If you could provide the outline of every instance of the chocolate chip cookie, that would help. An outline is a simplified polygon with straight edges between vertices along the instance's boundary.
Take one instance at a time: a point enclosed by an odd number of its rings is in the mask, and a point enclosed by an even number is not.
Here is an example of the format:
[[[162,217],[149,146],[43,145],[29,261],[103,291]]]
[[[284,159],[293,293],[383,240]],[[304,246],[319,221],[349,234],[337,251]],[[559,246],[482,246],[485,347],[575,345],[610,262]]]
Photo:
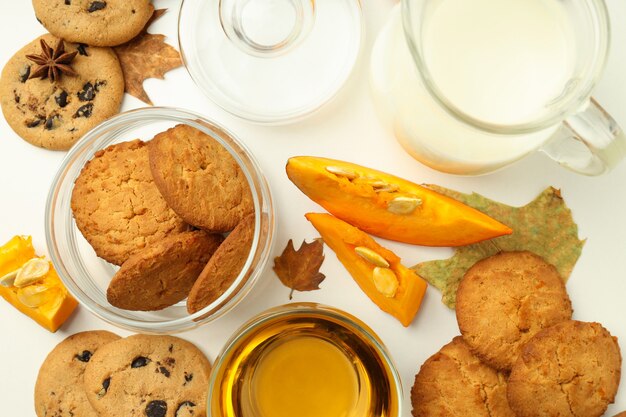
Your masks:
[[[34,396],[36,413],[38,417],[98,417],[97,413],[91,406],[87,399],[83,384],[83,375],[86,367],[92,356],[98,349],[107,344],[119,339],[118,335],[105,331],[87,331],[70,336],[56,346],[48,355],[40,368],[36,383]]]
[[[52,81],[50,77],[43,79],[29,77],[35,73],[40,65],[28,59],[26,55],[40,55],[44,53],[41,40],[45,41],[50,48],[58,49],[59,39],[48,34],[34,40],[16,53],[5,65],[0,80],[0,97],[3,114],[11,128],[22,138],[33,145],[54,150],[67,150],[86,132],[109,117],[119,112],[124,92],[124,79],[118,59],[112,49],[87,47],[70,43],[60,44],[69,53],[77,53],[68,65],[76,75],[61,73],[58,80]]]
[[[166,336],[135,335],[106,345],[93,355],[85,372],[84,381],[87,397],[92,406],[101,416],[114,417],[142,416],[153,417],[180,417],[187,416],[202,417],[206,416],[206,401],[210,363],[201,351],[191,343],[176,337]]]
[[[620,350],[615,338],[599,323],[590,323],[571,320],[557,324],[538,333],[527,342],[511,371],[507,393],[509,404],[518,417],[550,417],[554,416],[569,417],[599,417],[605,412],[609,404],[613,402],[620,382],[621,362]]]
[[[129,41],[143,29],[153,12],[153,7],[149,0],[33,0],[33,6],[37,17],[50,33],[69,41],[95,46],[115,46]]]
[[[452,341],[425,362],[416,376],[414,384],[411,391],[412,413],[414,417],[429,417],[433,416],[462,417],[468,416],[487,417],[516,417],[507,402],[506,395],[507,382],[504,374],[497,371],[482,363],[478,358],[473,355],[461,337],[455,337]]]
[[[563,280],[555,268],[540,257],[530,252],[503,252],[478,262],[466,272],[458,288],[456,300],[456,315],[463,338],[475,355],[494,368],[505,371],[510,370],[520,353],[523,345],[540,330],[571,318],[572,308]]]
[[[229,232],[247,215],[254,211],[252,196],[247,180],[237,162],[226,149],[208,135],[188,125],[179,125],[155,136],[149,143],[149,151],[150,165],[155,182],[169,206],[184,219],[187,223],[210,232]]]
[[[207,306],[221,296],[232,284],[242,270],[246,262],[253,242],[255,227],[255,217],[253,213],[242,220],[237,226],[226,238],[210,259],[191,289],[187,302],[188,313],[192,314]]]
[[[94,249],[97,255],[111,263],[121,265],[131,256],[151,245],[160,242],[167,236],[189,230],[189,226],[168,206],[156,187],[150,171],[148,159],[148,148],[145,142],[136,140],[112,145],[103,150],[98,151],[84,167],[75,182],[71,200],[71,206],[77,227]]]
[[[156,242],[129,258],[121,267],[110,282],[107,292],[107,299],[114,306],[125,309],[146,311],[159,310],[174,304],[182,300],[186,297],[200,273],[224,238],[220,235],[214,235],[198,230],[174,235]]]

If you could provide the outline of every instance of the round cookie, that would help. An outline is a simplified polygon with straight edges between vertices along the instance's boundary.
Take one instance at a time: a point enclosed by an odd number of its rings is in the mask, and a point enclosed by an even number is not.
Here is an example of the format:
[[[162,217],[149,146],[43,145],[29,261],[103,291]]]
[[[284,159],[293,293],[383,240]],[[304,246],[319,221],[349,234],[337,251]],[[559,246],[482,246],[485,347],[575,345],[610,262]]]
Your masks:
[[[86,394],[83,385],[83,376],[85,369],[93,354],[104,345],[119,339],[118,335],[105,331],[87,331],[70,336],[57,345],[48,355],[40,368],[35,387],[34,398],[37,417],[99,417],[87,400]]]
[[[111,263],[120,265],[132,255],[170,235],[185,231],[190,228],[165,202],[155,185],[150,170],[148,160],[148,148],[145,142],[135,140],[116,144],[97,152],[94,156],[83,168],[75,182],[71,200],[71,206],[77,226],[87,241],[91,244],[97,255]]]
[[[511,371],[507,393],[509,404],[518,417],[528,417],[532,416],[593,417],[601,416],[614,400],[620,380],[621,360],[620,350],[615,338],[598,323],[589,323],[571,320],[557,324],[538,333],[522,348],[522,352]]]
[[[180,417],[184,416],[205,417],[210,363],[201,351],[191,343],[177,337],[166,336],[134,335],[124,339],[119,340],[104,347],[94,354],[85,372],[84,383],[88,400],[99,415],[110,417],[144,416],[155,417]]]
[[[253,212],[244,218],[226,238],[207,263],[190,291],[187,302],[187,309],[190,314],[197,312],[210,304],[222,295],[234,281],[242,270],[246,262],[253,242],[255,227],[255,216]]]
[[[182,300],[186,297],[204,267],[223,240],[222,236],[209,234],[203,231],[192,231],[178,234],[165,238],[130,257],[121,267],[111,280],[107,292],[107,299],[112,305],[122,309],[146,311],[159,310],[174,304]]]
[[[150,165],[155,182],[169,206],[188,223],[199,228],[212,232],[229,232],[247,215],[254,211],[252,196],[247,180],[238,164],[228,151],[209,136],[198,130],[187,125],[179,125],[157,135],[149,144]]]
[[[48,34],[36,39],[21,49],[9,59],[4,68],[0,80],[0,97],[3,114],[11,128],[22,138],[33,145],[53,150],[67,150],[89,130],[111,116],[118,113],[124,93],[124,79],[118,59],[112,49],[81,47],[75,44],[65,43],[65,51],[69,53],[79,51],[69,65],[78,75],[63,74],[58,81],[53,82],[49,79],[27,78],[37,69],[38,65],[27,59],[25,55],[40,55],[43,51],[39,40],[43,39],[52,48],[56,48],[59,39]]]
[[[457,336],[448,344],[442,347],[441,350],[425,361],[416,377],[411,391],[412,413],[413,417],[429,417],[433,416],[462,417],[468,416],[485,417],[515,417],[507,402],[506,396],[507,382],[504,375],[482,363],[478,358],[473,355],[461,337]]]
[[[522,346],[538,331],[571,318],[572,314],[572,307],[562,279],[556,269],[538,256],[529,252],[502,252],[478,262],[467,271],[458,288],[456,299],[456,316],[462,335],[472,352],[489,365],[500,370],[509,371],[519,355]]]
[[[152,15],[154,9],[149,0],[32,0],[36,16],[49,32],[68,41],[95,46],[115,46],[127,42],[140,33]]]

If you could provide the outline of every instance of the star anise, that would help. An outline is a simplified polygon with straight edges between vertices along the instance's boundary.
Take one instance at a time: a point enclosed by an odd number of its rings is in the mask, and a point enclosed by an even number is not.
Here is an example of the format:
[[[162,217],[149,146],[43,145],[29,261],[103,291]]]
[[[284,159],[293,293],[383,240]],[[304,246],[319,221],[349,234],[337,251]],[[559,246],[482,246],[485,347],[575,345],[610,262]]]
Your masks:
[[[62,74],[76,75],[76,72],[71,68],[70,64],[79,51],[75,51],[70,53],[65,52],[64,42],[61,38],[54,49],[49,46],[44,39],[40,39],[40,43],[42,50],[41,55],[28,55],[25,57],[35,63],[39,66],[30,74],[29,79],[36,78],[44,79],[49,78],[51,82],[59,80]]]

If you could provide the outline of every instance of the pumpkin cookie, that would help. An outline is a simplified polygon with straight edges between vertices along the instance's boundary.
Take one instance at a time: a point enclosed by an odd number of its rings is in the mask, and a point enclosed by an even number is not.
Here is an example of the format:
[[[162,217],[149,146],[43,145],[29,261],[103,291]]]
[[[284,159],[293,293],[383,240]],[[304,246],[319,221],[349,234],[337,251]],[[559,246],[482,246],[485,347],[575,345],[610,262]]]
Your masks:
[[[118,335],[105,331],[87,331],[70,336],[57,345],[48,355],[40,368],[36,383],[34,397],[37,417],[99,417],[88,401],[83,385],[83,376],[85,369],[93,354],[104,345],[119,339]]]
[[[187,302],[188,312],[192,314],[207,306],[222,295],[230,286],[242,270],[247,260],[253,242],[255,227],[255,214],[250,214],[232,231],[212,256],[191,289]]]
[[[114,306],[125,309],[146,311],[159,310],[174,304],[182,300],[186,297],[200,273],[220,244],[223,239],[221,235],[212,235],[202,231],[193,231],[178,234],[165,238],[130,257],[121,267],[111,280],[107,292],[107,299]]]
[[[153,12],[153,7],[149,0],[32,0],[33,6],[38,20],[53,34],[69,41],[96,46],[116,46],[131,40],[143,29]]]
[[[460,416],[493,417],[515,417],[507,402],[506,395],[507,382],[504,374],[500,373],[484,364],[472,354],[461,337],[455,337],[452,341],[425,362],[416,376],[414,384],[411,391],[412,413],[414,417],[446,416],[451,417]]]
[[[71,201],[71,206],[77,226],[85,238],[91,245],[99,257],[119,266],[132,255],[170,235],[188,230],[189,226],[169,208],[154,184],[148,162],[148,149],[145,142],[138,140],[113,145],[96,153],[93,158],[83,168],[75,183]]]
[[[18,135],[31,144],[53,150],[67,150],[90,129],[119,111],[124,92],[124,79],[118,59],[111,48],[89,48],[69,43],[59,43],[59,39],[48,34],[34,40],[16,53],[5,65],[0,81],[0,92],[2,111],[9,125]],[[28,59],[27,55],[46,55],[51,50],[60,55],[63,50],[68,54],[76,54],[73,58],[69,55],[57,61],[66,71],[57,72],[58,78],[53,81],[47,76],[48,72],[45,68],[39,73],[47,75],[45,79],[28,77],[36,76],[41,65]]]
[[[589,323],[571,320],[557,324],[538,333],[522,348],[521,354],[512,368],[507,393],[509,404],[518,417],[543,416],[580,417],[600,417],[613,401],[620,381],[621,357],[620,350],[615,338],[598,323]]]
[[[463,338],[474,354],[489,365],[500,370],[509,370],[519,355],[522,346],[540,330],[571,318],[572,314],[571,304],[562,279],[555,268],[540,257],[530,252],[507,252],[495,255],[478,262],[466,272],[458,288],[456,302],[456,315]]]
[[[88,400],[99,415],[110,417],[146,416],[151,417],[206,417],[206,397],[210,367],[210,363],[201,351],[191,343],[176,337],[166,336],[134,335],[105,346],[94,354],[85,372],[84,383]]]
[[[169,206],[189,224],[211,232],[229,232],[247,215],[253,212],[254,208],[250,189],[247,180],[238,164],[229,152],[211,137],[198,130],[187,125],[179,125],[157,135],[150,141],[149,148],[150,165],[155,182]]]

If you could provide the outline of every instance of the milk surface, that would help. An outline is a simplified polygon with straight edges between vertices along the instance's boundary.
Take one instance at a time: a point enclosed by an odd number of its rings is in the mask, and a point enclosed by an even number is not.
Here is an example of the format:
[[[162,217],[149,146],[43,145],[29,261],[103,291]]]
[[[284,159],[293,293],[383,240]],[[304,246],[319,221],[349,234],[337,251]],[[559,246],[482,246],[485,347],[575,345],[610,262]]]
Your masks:
[[[470,116],[485,122],[507,125],[526,122],[540,116],[565,89],[572,75],[575,60],[574,33],[566,10],[559,0],[431,0],[437,6],[429,9],[426,22],[420,33],[427,68],[433,81],[449,102]],[[402,27],[400,7],[396,7],[376,42],[371,59],[371,84],[376,106],[381,117],[392,129],[397,139],[412,156],[429,166],[442,171],[461,174],[479,174],[493,171],[522,157],[536,149],[561,127],[556,125],[541,131],[520,135],[499,135],[486,132],[460,121],[447,112],[432,96],[424,84],[407,46]]]
[[[428,12],[421,31],[423,48],[426,65],[435,83],[447,99],[462,111],[482,121],[500,124],[516,124],[532,120],[543,113],[547,105],[561,94],[574,72],[575,60],[575,37],[571,21],[561,0],[442,0]]]

